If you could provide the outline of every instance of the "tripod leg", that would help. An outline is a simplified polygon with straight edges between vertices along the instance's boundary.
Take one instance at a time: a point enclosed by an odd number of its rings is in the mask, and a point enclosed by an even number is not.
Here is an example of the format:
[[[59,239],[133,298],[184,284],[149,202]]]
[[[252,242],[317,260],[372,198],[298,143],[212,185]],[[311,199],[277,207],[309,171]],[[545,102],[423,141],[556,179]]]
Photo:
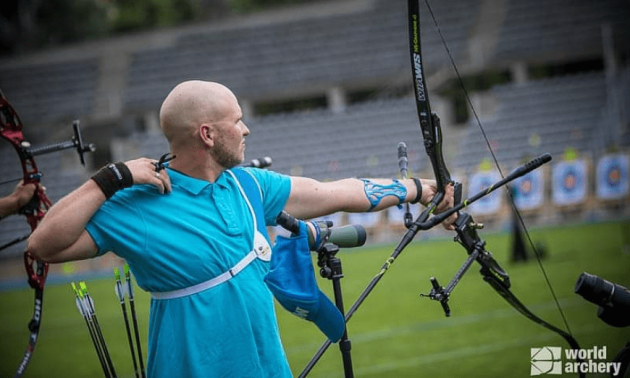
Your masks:
[[[337,261],[332,262],[333,274],[332,278],[335,301],[336,306],[342,314],[345,314],[340,280],[343,276],[341,273],[341,263],[339,259],[335,258],[331,259]],[[351,343],[348,338],[347,327],[344,331],[343,335],[339,342],[339,346],[342,357],[344,368],[345,378],[354,378],[352,363],[351,352]]]

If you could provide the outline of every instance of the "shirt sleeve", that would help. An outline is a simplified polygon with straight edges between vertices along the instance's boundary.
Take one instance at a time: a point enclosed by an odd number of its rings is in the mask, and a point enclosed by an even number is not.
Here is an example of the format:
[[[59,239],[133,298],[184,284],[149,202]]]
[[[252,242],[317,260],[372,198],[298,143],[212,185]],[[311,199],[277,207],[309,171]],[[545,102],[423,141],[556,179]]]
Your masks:
[[[269,226],[276,226],[275,220],[277,216],[285,207],[289,197],[291,188],[291,181],[289,176],[282,174],[273,171],[253,168],[244,168],[255,177],[261,189],[263,201],[263,206],[265,214],[265,223]]]
[[[117,193],[103,204],[90,220],[85,228],[94,241],[98,248],[98,255],[102,255],[109,251],[112,251],[122,258],[127,258],[129,250],[134,250],[143,249],[146,244],[147,227],[142,215],[138,210],[136,205],[134,199],[138,194],[134,189],[129,189]]]

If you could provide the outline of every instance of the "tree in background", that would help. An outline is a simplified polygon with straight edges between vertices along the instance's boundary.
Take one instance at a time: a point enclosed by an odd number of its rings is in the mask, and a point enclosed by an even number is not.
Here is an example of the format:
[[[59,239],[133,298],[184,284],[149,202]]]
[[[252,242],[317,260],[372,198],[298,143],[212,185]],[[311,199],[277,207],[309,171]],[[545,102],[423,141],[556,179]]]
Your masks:
[[[230,9],[235,12],[244,13],[261,10],[263,9],[285,5],[292,5],[300,3],[306,3],[320,1],[322,0],[226,0],[226,3],[228,3]]]
[[[0,6],[0,53],[22,53],[46,47],[102,37],[108,34],[107,10],[102,1],[86,0],[2,0]]]
[[[174,26],[192,22],[224,18],[231,14],[252,12],[271,7],[317,1],[321,0],[0,0],[0,55],[24,53],[38,49],[137,31]]]
[[[201,13],[199,7],[199,2],[195,0],[112,0],[110,3],[111,13],[110,17],[111,25],[111,30],[112,34],[134,31],[152,29],[177,25],[193,21],[201,17]]]

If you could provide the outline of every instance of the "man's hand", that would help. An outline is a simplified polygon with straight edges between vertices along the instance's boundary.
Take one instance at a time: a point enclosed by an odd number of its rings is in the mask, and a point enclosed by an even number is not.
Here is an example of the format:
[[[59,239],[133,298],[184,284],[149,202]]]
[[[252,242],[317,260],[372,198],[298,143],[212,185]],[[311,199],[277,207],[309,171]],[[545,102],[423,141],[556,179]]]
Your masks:
[[[437,184],[435,180],[423,179],[422,182],[422,197],[420,201],[424,206],[428,205],[437,193]],[[444,197],[442,200],[437,206],[435,213],[440,213],[454,206],[454,188],[452,184],[446,185]],[[443,227],[448,230],[454,230],[453,224],[457,218],[457,214],[455,213],[442,222]]]
[[[35,184],[31,183],[24,185],[22,179],[17,185],[12,193],[6,197],[0,200],[0,216],[4,217],[9,215],[15,213],[30,201],[34,194],[37,187]]]
[[[31,183],[24,185],[22,179],[16,187],[11,195],[14,197],[17,205],[17,209],[19,209],[28,203],[33,196],[35,192],[37,186],[35,184]]]
[[[162,194],[171,192],[172,190],[170,179],[166,169],[156,172],[156,167],[154,163],[158,163],[156,159],[140,158],[138,159],[125,162],[125,164],[129,169],[132,174],[134,184],[147,184],[155,186]]]

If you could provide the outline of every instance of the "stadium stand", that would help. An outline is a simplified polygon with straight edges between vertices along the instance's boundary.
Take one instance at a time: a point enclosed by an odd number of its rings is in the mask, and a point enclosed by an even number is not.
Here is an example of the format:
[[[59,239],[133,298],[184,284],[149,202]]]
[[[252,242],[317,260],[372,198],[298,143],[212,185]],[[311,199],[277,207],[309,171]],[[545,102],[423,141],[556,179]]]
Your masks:
[[[606,103],[606,82],[603,73],[592,73],[581,75],[562,77],[529,82],[523,85],[508,84],[493,88],[491,93],[499,102],[498,108],[495,114],[483,120],[483,126],[499,161],[505,164],[515,165],[526,156],[534,157],[546,152],[559,157],[567,147],[572,147],[580,151],[591,151],[595,136],[603,131],[595,127],[601,122]],[[484,159],[491,159],[490,153],[474,120],[470,120],[466,133],[460,144],[459,153],[454,163],[456,167],[469,170],[475,167]]]
[[[48,64],[0,68],[0,88],[18,112],[23,123],[33,123],[44,120],[48,121],[71,120],[77,117],[91,114],[93,108],[96,86],[99,75],[98,59],[93,58]]]
[[[405,7],[392,7],[390,3],[382,1],[367,11],[322,18],[303,18],[298,20],[240,28],[185,34],[179,37],[172,47],[144,50],[134,53],[129,72],[129,85],[125,98],[125,107],[134,108],[159,105],[165,95],[177,83],[188,78],[200,78],[219,81],[231,88],[240,97],[258,99],[267,98],[271,95],[282,97],[289,93],[323,93],[330,84],[360,86],[363,80],[373,81],[379,77],[381,83],[402,74],[407,78],[409,63]],[[443,25],[453,53],[459,58],[464,52],[467,28],[473,23],[469,12],[473,12],[478,2],[459,1],[447,4],[437,1],[434,12],[443,15],[439,20]],[[439,48],[440,42],[428,14],[422,13],[423,42],[426,63],[435,69],[447,63],[447,57]]]
[[[492,60],[497,64],[521,59],[530,62],[570,61],[602,56],[602,26],[607,23],[612,27],[614,43],[618,49],[625,50],[630,43],[630,6],[627,1],[621,0],[590,1],[586,0],[556,0],[552,1],[536,0],[528,1],[508,0],[506,4],[505,19],[499,32],[500,38]]]

